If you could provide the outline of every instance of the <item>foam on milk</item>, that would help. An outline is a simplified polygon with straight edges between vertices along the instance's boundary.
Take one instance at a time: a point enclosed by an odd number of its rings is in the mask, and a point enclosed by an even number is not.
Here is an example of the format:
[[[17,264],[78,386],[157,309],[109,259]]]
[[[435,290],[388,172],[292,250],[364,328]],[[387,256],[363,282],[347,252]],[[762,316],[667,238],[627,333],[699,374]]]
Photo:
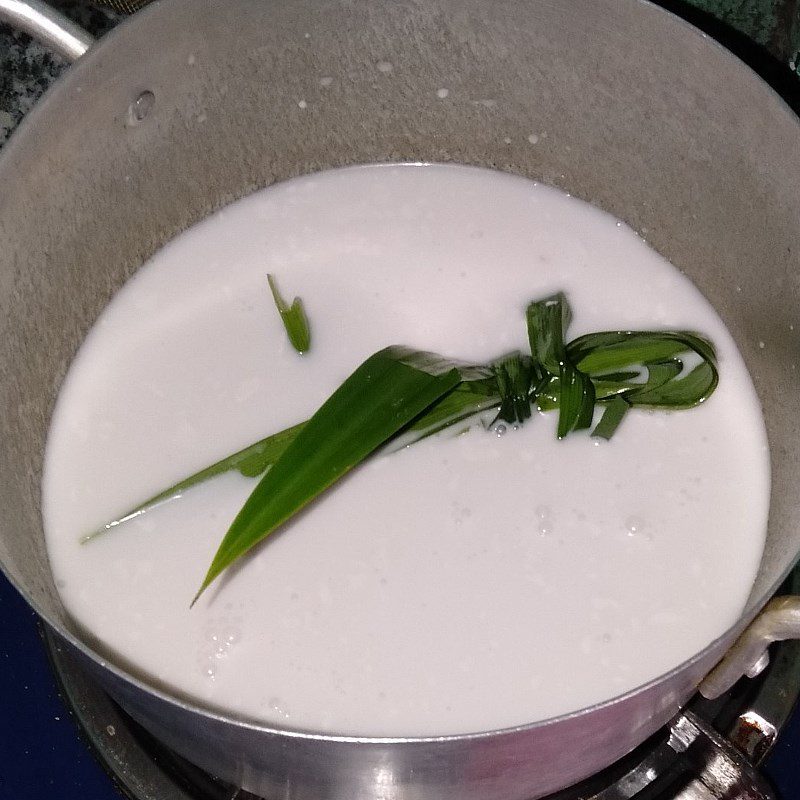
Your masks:
[[[753,386],[728,332],[698,291],[629,229],[577,199],[517,177],[473,168],[446,166],[373,166],[332,171],[282,183],[227,207],[168,244],[118,293],[84,343],[61,390],[46,451],[43,508],[52,571],[70,616],[112,660],[199,704],[282,726],[360,735],[431,735],[484,730],[544,719],[608,699],[663,673],[701,649],[734,622],[744,606],[763,548],[768,502],[768,457],[765,432]],[[556,414],[537,415],[520,429],[431,438],[398,453],[371,459],[220,579],[190,611],[191,600],[231,519],[255,484],[237,474],[222,476],[82,547],[79,538],[157,490],[247,444],[308,417],[365,357],[388,344],[404,344],[472,362],[486,362],[513,349],[527,350],[524,306],[556,290],[565,290],[575,315],[568,337],[610,328],[689,328],[712,339],[720,355],[721,384],[707,404],[682,413],[631,412],[609,444],[581,434],[555,440]],[[285,297],[302,296],[312,324],[312,350],[298,357],[287,341],[265,281],[274,272]]]

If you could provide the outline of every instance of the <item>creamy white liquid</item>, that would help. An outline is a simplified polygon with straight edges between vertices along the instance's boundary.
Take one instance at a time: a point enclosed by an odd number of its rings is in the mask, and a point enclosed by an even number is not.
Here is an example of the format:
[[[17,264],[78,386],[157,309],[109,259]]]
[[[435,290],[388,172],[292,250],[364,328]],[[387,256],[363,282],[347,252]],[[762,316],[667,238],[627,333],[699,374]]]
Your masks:
[[[119,293],[90,333],[61,390],[46,453],[43,507],[52,569],[66,608],[109,657],[158,685],[206,706],[293,728],[364,735],[427,735],[484,730],[544,719],[611,698],[658,676],[703,648],[735,621],[744,606],[763,548],[768,499],[768,457],[764,427],[750,379],[726,329],[696,289],[629,229],[581,201],[516,177],[464,167],[379,166],[328,172],[278,185],[225,208],[163,248]],[[722,382],[706,405],[679,413],[630,412],[610,444],[579,434],[555,440],[556,414],[537,415],[521,429],[498,437],[476,426],[465,436],[427,440],[399,453],[373,458],[217,582],[190,611],[189,605],[223,533],[255,483],[234,474],[216,480],[82,547],[78,538],[176,480],[264,436],[307,418],[365,357],[388,344],[403,344],[474,362],[486,362],[512,349],[527,351],[524,306],[556,290],[566,291],[575,316],[568,337],[604,329],[688,328],[707,334],[718,347]],[[301,358],[290,348],[267,287],[266,273],[274,272],[285,297],[302,296],[313,327],[312,350]]]

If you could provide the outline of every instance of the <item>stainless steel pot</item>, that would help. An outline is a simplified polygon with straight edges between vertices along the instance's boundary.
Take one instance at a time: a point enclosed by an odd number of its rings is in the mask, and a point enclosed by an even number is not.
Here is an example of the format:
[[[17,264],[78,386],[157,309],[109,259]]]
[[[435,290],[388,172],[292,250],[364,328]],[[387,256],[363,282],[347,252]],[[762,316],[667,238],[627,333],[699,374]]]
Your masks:
[[[794,492],[800,465],[800,394],[797,373],[800,295],[800,123],[782,101],[734,57],[676,17],[640,0],[393,0],[163,0],[147,8],[90,49],[26,119],[0,156],[0,509],[0,563],[13,583],[127,711],[167,744],[197,764],[257,794],[305,800],[530,800],[573,783],[623,755],[672,716],[762,607],[796,559],[800,546],[800,508]],[[49,415],[60,381],[84,334],[115,290],[165,241],[220,206],[259,187],[305,172],[344,164],[398,160],[459,162],[496,167],[555,184],[621,217],[692,278],[718,310],[737,340],[761,395],[772,451],[772,500],[767,547],[747,610],[734,629],[667,675],[614,700],[574,714],[509,730],[427,739],[364,739],[306,734],[247,723],[184,703],[137,680],[74,635],[52,583],[39,519],[39,477]],[[0,8],[21,7],[19,0],[1,0]],[[761,645],[747,654],[748,665],[757,659]],[[795,606],[775,612],[795,619]],[[527,137],[546,131],[534,146]]]

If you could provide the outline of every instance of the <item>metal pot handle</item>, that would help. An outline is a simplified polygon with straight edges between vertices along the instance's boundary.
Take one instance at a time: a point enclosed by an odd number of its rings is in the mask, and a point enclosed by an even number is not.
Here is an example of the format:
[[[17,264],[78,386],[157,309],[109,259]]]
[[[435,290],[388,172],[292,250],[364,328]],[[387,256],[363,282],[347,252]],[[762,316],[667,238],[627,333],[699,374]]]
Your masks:
[[[74,62],[89,49],[96,39],[62,14],[40,0],[0,0],[0,22],[5,22],[29,34],[69,62]]]
[[[699,686],[700,694],[709,699],[715,699],[732,687],[742,676],[755,677],[769,664],[769,646],[772,642],[790,639],[800,639],[800,596],[781,596],[771,600],[749,626],[745,630],[719,663],[705,678]]]

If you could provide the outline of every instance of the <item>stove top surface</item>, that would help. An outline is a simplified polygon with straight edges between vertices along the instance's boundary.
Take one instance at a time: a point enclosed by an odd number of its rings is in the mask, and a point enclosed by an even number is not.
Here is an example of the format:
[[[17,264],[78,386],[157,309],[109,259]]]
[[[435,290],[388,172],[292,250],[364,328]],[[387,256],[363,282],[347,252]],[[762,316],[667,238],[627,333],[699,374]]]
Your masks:
[[[0,574],[0,800],[120,800],[122,790],[87,747],[86,735],[78,731],[76,720],[64,705],[33,613]],[[702,28],[750,64],[782,94],[796,111],[800,111],[800,8],[796,0],[661,0],[660,4]],[[0,146],[47,87],[64,71],[66,64],[27,38],[0,25]],[[800,713],[796,711],[773,749],[763,769],[780,800],[800,799]],[[243,794],[210,781],[206,776],[181,773],[182,766],[171,765],[164,775],[172,794],[163,800],[248,800]],[[88,0],[51,0],[51,4],[60,8],[98,36],[120,20],[119,14],[95,8]],[[631,786],[615,788],[598,795],[596,787],[568,797],[596,798],[600,800],[667,800],[676,796],[674,792],[665,794],[654,786],[636,794]],[[110,722],[99,732],[108,738],[118,736]],[[128,765],[117,765],[123,776]]]

